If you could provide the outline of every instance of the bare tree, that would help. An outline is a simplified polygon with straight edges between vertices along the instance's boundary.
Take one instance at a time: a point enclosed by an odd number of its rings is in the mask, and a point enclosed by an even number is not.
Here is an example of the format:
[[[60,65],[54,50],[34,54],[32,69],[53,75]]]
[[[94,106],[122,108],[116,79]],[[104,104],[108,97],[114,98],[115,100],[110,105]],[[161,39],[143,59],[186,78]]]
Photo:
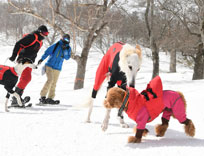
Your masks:
[[[191,0],[187,2],[180,1],[176,0],[167,0],[163,1],[157,0],[160,5],[160,10],[164,10],[177,18],[182,24],[185,28],[188,35],[186,40],[185,38],[183,41],[183,47],[180,47],[181,51],[187,51],[194,61],[194,67],[193,80],[198,79],[203,79],[204,77],[204,72],[203,74],[204,68],[204,60],[203,43],[204,33],[203,29],[204,17],[204,0]],[[183,35],[186,36],[186,34]]]
[[[152,77],[153,78],[158,75],[159,75],[159,49],[157,44],[156,41],[154,29],[154,22],[153,24],[154,18],[154,0],[147,0],[147,5],[145,15],[145,20],[147,29],[150,42],[150,47],[152,51],[153,68],[153,72]]]
[[[41,2],[41,5],[45,5],[43,11],[46,8],[51,11],[51,15],[40,13],[28,4],[30,4],[29,0],[23,6],[17,5],[19,3],[8,0],[8,4],[13,7],[14,10],[13,13],[18,14],[26,14],[37,18],[50,26],[58,31],[62,34],[64,34],[66,28],[58,24],[58,20],[63,20],[65,24],[71,25],[73,29],[78,30],[86,36],[83,42],[83,46],[82,50],[81,55],[77,55],[76,52],[72,52],[72,57],[77,63],[77,71],[75,81],[74,89],[78,89],[83,88],[85,75],[85,71],[87,62],[88,55],[92,44],[97,37],[110,20],[111,19],[106,17],[113,4],[118,0],[103,0],[102,4],[101,2],[97,3],[97,1],[91,1],[88,3],[81,3],[76,0],[73,2],[67,2],[60,0],[50,0]],[[72,11],[63,9],[65,6],[66,9],[72,8]],[[84,19],[85,15],[88,18]],[[70,4],[73,4],[71,8]],[[85,9],[88,12],[84,12]]]

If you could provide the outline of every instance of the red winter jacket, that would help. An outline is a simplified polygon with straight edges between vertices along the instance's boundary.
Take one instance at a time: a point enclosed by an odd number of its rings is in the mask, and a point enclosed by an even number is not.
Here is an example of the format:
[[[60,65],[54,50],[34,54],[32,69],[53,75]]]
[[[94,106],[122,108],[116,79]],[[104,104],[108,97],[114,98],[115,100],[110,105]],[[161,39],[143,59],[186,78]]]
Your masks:
[[[148,122],[152,121],[153,120],[162,112],[164,108],[164,104],[162,98],[163,94],[162,83],[159,75],[152,80],[150,82],[147,86],[146,90],[145,90],[140,93],[135,89],[130,87],[129,88],[129,102],[128,107],[126,112],[129,117],[133,120],[136,121],[137,117],[139,111],[144,107],[147,109],[149,116]],[[154,94],[155,92],[156,96],[155,99],[152,93],[150,93],[150,92],[151,88]],[[149,99],[148,101],[144,94],[148,94],[146,95],[150,98]]]

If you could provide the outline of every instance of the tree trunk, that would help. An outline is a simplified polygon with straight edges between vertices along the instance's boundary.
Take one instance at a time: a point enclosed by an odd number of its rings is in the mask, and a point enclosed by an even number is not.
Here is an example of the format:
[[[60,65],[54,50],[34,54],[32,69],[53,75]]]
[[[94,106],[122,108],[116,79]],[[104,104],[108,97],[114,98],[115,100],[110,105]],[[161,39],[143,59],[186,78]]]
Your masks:
[[[175,73],[176,71],[176,51],[174,48],[170,53],[170,71],[171,73]]]
[[[198,52],[196,54],[195,60],[194,71],[193,76],[193,80],[203,79],[203,63],[204,65],[203,58],[203,44],[200,44],[198,48]]]
[[[74,90],[83,88],[84,86],[85,71],[86,70],[87,58],[83,57],[84,58],[80,58],[77,62],[77,71],[75,80],[74,89]]]
[[[87,38],[88,39],[84,41],[84,45],[82,51],[81,57],[79,57],[76,59],[75,59],[77,62],[77,71],[75,79],[74,89],[77,90],[75,89],[80,89],[84,87],[84,83],[85,73],[87,62],[88,57],[91,46],[94,40],[94,32],[89,32],[89,34]]]
[[[153,68],[152,79],[157,76],[159,75],[159,51],[157,46],[154,40],[155,39],[152,39],[151,44],[152,56],[153,64]]]

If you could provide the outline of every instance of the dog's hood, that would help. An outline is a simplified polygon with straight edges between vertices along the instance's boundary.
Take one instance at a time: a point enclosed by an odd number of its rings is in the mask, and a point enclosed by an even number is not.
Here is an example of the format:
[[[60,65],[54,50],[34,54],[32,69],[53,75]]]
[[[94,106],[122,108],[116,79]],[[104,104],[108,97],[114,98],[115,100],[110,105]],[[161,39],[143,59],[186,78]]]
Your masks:
[[[130,93],[128,108],[126,112],[130,118],[136,121],[136,118],[138,113],[141,108],[145,106],[147,108],[150,118],[148,121],[149,122],[153,120],[161,113],[164,108],[164,104],[162,99],[163,93],[162,83],[160,77],[158,76],[156,77],[150,81],[150,82],[147,86],[147,88],[140,93],[135,89],[130,87],[128,88]],[[149,92],[149,89],[152,89],[153,92],[156,96],[156,98],[154,97],[152,93]],[[147,100],[143,94],[145,92],[149,98],[149,100]]]

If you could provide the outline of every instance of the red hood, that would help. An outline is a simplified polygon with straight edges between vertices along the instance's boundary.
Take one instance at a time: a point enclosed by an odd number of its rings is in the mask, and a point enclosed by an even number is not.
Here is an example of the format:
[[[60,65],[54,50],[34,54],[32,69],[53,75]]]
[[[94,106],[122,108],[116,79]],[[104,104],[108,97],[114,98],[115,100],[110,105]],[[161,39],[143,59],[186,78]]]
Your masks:
[[[153,120],[163,111],[164,107],[163,101],[162,99],[163,93],[162,84],[161,80],[159,76],[156,77],[150,81],[150,82],[147,86],[146,90],[143,90],[140,94],[136,89],[130,87],[128,88],[130,92],[128,108],[126,112],[130,118],[136,121],[136,118],[138,113],[140,109],[144,106],[147,108],[150,118],[148,122],[152,121]],[[147,90],[151,88],[154,93],[155,93],[157,97],[155,99],[154,97],[151,93],[147,91]],[[142,92],[146,92],[149,98],[149,100],[146,100],[145,96],[141,94]]]

